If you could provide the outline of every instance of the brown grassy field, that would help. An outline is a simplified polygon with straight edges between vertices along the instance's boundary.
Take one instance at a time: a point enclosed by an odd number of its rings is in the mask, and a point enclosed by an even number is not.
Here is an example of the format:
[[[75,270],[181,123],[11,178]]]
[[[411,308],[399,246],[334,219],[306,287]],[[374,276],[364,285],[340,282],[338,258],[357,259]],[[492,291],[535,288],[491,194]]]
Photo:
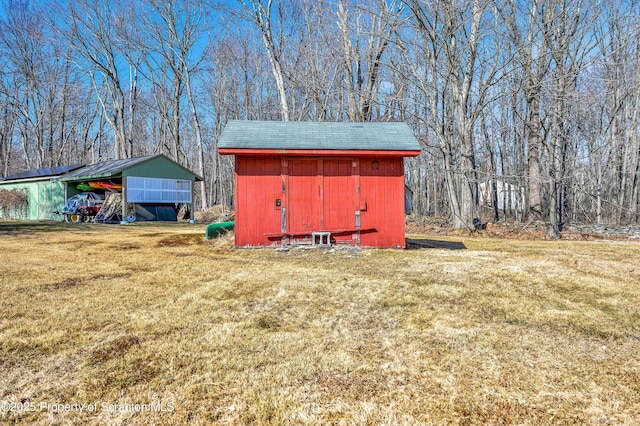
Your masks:
[[[315,250],[231,249],[230,236],[214,242],[204,242],[204,225],[130,225],[126,226],[0,223],[0,422],[48,424],[244,424],[640,424],[640,244],[620,242],[521,241],[462,237],[441,238],[464,243],[466,250]],[[133,405],[163,403],[164,412]],[[83,404],[64,408],[46,404]]]

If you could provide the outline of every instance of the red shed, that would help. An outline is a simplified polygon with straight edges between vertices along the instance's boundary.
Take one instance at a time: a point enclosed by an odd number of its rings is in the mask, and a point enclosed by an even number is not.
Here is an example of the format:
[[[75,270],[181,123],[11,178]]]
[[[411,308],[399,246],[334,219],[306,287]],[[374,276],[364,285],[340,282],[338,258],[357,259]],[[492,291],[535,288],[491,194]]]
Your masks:
[[[221,136],[219,144],[219,153],[235,155],[235,243],[237,247],[264,246],[301,242],[326,243],[328,237],[331,243],[378,247],[405,247],[404,206],[404,157],[418,156],[421,147],[405,123],[355,123],[230,121]]]

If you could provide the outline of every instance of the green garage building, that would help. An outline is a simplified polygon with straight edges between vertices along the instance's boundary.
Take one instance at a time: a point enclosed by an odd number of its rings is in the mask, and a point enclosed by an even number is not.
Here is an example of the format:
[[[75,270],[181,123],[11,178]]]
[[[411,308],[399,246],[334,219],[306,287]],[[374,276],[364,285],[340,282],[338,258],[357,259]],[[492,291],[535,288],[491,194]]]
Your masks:
[[[122,217],[126,216],[126,206],[133,204],[136,211],[160,211],[159,207],[174,204],[189,204],[192,212],[193,194],[193,182],[203,180],[200,176],[163,155],[155,155],[118,160],[106,161],[87,165],[81,164],[28,171],[12,175],[0,180],[0,190],[20,190],[27,196],[27,206],[19,211],[0,211],[0,218],[26,220],[62,220],[62,216],[53,212],[61,212],[67,199],[86,190],[103,194],[115,192],[121,193],[124,200]]]

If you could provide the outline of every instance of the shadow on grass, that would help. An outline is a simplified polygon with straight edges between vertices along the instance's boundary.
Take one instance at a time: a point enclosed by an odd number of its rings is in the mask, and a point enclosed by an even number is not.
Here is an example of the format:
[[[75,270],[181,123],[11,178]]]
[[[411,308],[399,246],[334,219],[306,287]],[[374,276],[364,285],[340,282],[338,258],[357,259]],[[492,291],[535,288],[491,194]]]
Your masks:
[[[0,220],[0,235],[22,235],[47,232],[100,232],[107,228],[123,226],[119,223],[75,223],[56,221],[18,221]],[[201,228],[197,225],[191,224],[187,222],[158,222],[150,221],[148,222],[137,222],[133,224],[124,225],[125,228],[130,227],[141,227],[154,228],[161,227],[164,229],[187,229],[199,232]]]
[[[427,248],[431,248],[453,250],[464,250],[468,248],[461,242],[448,241],[425,239],[412,239],[406,238],[406,249],[411,250]]]
[[[26,222],[0,221],[0,234],[11,235],[16,235],[40,232],[57,232],[73,230],[87,230],[94,227],[90,224],[80,224],[60,222],[40,222],[42,221]]]

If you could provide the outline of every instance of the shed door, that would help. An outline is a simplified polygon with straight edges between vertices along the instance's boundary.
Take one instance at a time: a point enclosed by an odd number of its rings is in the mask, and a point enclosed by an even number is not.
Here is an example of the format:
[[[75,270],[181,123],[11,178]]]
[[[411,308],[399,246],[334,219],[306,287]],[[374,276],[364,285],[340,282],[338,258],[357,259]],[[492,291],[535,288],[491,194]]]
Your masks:
[[[49,182],[45,183],[38,183],[36,186],[37,190],[36,201],[35,199],[37,213],[36,214],[36,219],[40,220],[44,220],[51,219],[53,215],[54,208],[53,203],[54,193],[53,195],[54,188],[54,184]]]
[[[351,159],[338,159],[332,158],[323,160],[322,192],[323,198],[323,229],[330,231],[347,231],[355,229],[356,205],[355,200],[357,193],[357,186],[352,172],[353,162]],[[333,238],[337,241],[342,241],[351,242],[353,233],[348,232],[334,233]]]
[[[352,174],[352,159],[328,159],[288,159],[288,176],[287,231],[291,233],[310,233],[314,231],[342,231],[355,229],[356,182]],[[351,233],[346,232],[341,235],[332,235],[333,239],[349,241],[352,237]]]
[[[320,225],[321,206],[320,187],[320,180],[318,174],[318,160],[300,159],[292,159],[288,161],[288,206],[288,231],[292,233],[302,233],[311,232],[319,229]]]

